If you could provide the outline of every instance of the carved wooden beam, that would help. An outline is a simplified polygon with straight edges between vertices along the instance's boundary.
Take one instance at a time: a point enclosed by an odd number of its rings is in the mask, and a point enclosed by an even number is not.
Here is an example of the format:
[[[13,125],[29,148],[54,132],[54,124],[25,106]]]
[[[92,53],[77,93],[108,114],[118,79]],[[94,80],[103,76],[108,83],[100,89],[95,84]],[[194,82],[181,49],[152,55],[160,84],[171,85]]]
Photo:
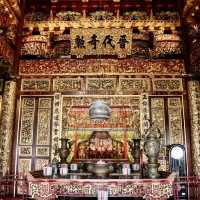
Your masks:
[[[1,0],[0,3],[4,5],[5,6],[5,10],[9,13],[10,17],[11,15],[15,24],[19,22],[19,15],[18,17],[14,10],[9,1],[10,0]]]
[[[18,0],[7,0],[13,10],[18,18],[21,18],[21,10],[19,5],[17,1]]]
[[[2,57],[12,65],[13,65],[14,57],[14,51],[6,41],[5,37],[1,36],[0,37],[0,55],[2,55]]]

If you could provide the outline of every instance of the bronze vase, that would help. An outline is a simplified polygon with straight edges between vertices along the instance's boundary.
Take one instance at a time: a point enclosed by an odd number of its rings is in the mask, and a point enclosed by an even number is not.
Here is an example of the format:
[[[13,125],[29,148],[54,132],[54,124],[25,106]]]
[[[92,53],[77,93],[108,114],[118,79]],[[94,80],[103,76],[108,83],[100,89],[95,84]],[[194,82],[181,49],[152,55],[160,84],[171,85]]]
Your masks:
[[[151,178],[158,178],[159,176],[158,169],[159,165],[158,161],[160,149],[160,137],[159,138],[158,135],[159,132],[159,136],[160,136],[160,132],[159,129],[153,126],[151,126],[145,139],[144,145],[144,149],[145,153],[148,158],[148,165],[147,163],[148,171],[148,177]]]
[[[61,148],[59,148],[59,154],[62,165],[63,164],[67,163],[67,160],[66,162],[68,155],[69,157],[71,147],[70,144],[69,139],[61,138]]]
[[[133,152],[134,154],[133,155],[135,165],[136,164],[140,164],[140,139],[133,139],[134,146],[133,148]]]

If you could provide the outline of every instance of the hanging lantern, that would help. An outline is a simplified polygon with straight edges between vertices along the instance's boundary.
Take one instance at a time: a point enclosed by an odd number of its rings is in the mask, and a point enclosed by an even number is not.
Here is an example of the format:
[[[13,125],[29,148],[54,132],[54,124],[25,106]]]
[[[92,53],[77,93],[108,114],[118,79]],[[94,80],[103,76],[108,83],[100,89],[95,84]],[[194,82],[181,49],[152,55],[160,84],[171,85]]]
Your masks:
[[[90,107],[89,109],[89,113],[90,119],[99,120],[105,120],[110,118],[111,112],[112,112],[110,107],[106,104],[107,103],[101,100],[96,100],[98,101],[93,102]]]

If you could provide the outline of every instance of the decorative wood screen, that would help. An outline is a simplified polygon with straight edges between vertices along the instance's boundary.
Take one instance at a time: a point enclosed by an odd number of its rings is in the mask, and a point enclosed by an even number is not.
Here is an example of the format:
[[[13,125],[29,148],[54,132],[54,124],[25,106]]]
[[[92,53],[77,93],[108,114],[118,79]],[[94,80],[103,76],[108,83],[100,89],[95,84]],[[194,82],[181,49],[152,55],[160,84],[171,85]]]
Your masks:
[[[52,97],[44,96],[39,97],[21,97],[21,111],[19,127],[18,146],[18,171],[25,171],[36,170],[41,169],[44,165],[49,163],[50,159],[51,142],[52,116]]]

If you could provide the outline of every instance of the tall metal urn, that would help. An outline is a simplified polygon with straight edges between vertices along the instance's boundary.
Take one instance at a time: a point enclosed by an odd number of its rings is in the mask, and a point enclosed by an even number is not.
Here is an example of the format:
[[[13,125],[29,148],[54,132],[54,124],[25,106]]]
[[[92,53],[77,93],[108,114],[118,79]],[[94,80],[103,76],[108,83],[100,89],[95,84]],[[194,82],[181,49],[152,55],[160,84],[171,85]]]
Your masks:
[[[148,158],[148,165],[147,163],[148,171],[148,177],[151,178],[158,178],[159,176],[158,169],[159,165],[158,161],[160,149],[160,130],[152,124],[149,129],[146,136],[144,144],[144,149],[145,153]]]
[[[61,138],[61,148],[59,148],[59,154],[61,161],[62,164],[66,163],[68,161],[66,161],[70,153],[71,148],[72,144],[70,140],[65,138]]]

